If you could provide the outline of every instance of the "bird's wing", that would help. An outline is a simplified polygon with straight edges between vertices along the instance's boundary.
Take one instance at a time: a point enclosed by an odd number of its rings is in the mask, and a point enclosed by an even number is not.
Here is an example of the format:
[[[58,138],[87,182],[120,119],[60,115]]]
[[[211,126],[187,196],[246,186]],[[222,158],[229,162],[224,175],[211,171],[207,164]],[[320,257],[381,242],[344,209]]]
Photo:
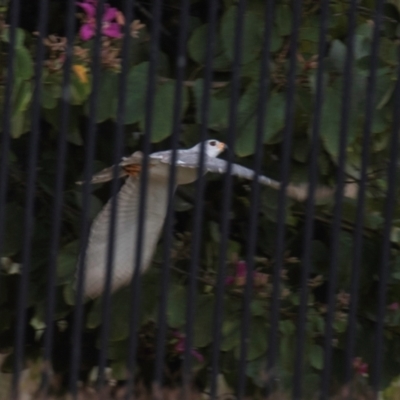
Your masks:
[[[138,220],[140,179],[129,176],[117,195],[117,208],[112,265],[113,271],[111,290],[114,291],[130,282],[135,266]],[[99,296],[103,292],[106,275],[112,199],[110,199],[92,223],[88,245],[86,250],[84,267],[85,271],[85,296],[92,298]],[[143,232],[142,256],[140,268],[143,272],[150,264],[165,218],[167,205],[168,187],[165,181],[158,179],[154,179],[150,177],[147,184],[145,222]]]
[[[136,176],[140,173],[142,165],[143,157],[143,152],[137,151],[130,156],[122,158],[122,161],[118,165],[119,170],[118,173],[118,178],[122,178],[130,175],[132,176]],[[90,183],[94,184],[99,183],[103,183],[112,180],[113,176],[113,172],[115,165],[104,169],[97,173],[92,176]],[[149,157],[149,166],[155,165],[161,162],[157,157],[153,158],[151,154]],[[84,181],[78,181],[77,184],[83,184]]]

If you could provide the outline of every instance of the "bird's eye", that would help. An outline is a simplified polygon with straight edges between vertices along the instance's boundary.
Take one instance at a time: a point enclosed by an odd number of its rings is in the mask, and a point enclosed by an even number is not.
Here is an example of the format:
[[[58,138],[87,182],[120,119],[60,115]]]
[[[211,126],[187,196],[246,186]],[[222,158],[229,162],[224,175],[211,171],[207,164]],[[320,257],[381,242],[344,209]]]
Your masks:
[[[211,146],[215,146],[216,145],[216,141],[210,141],[209,143]]]

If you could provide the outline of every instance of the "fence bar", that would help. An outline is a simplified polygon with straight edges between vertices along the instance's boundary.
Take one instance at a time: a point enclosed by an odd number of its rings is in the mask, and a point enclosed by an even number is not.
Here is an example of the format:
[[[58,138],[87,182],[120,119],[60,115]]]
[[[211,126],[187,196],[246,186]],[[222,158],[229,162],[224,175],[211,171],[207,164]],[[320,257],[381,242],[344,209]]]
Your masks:
[[[121,72],[118,83],[119,84],[115,139],[114,145],[113,164],[114,165],[112,173],[113,177],[111,184],[111,203],[109,231],[107,249],[106,274],[102,302],[102,325],[100,343],[98,386],[101,396],[105,394],[101,392],[105,383],[105,370],[107,361],[111,311],[111,290],[113,266],[113,261],[115,250],[114,245],[116,230],[116,223],[118,203],[117,200],[117,194],[119,190],[119,163],[123,154],[124,136],[124,125],[126,106],[126,86],[130,63],[130,50],[129,46],[131,42],[130,28],[130,24],[133,19],[133,0],[125,0],[124,14],[125,18],[125,23],[123,29],[123,38],[121,54]]]
[[[56,296],[56,279],[57,259],[61,234],[62,221],[63,193],[65,178],[67,151],[68,147],[67,144],[69,113],[70,83],[74,36],[75,28],[75,1],[69,0],[67,8],[66,27],[66,34],[67,38],[66,47],[66,57],[63,69],[62,96],[61,97],[61,122],[60,131],[58,136],[56,174],[55,185],[55,194],[52,213],[52,218],[53,224],[50,245],[48,272],[46,319],[46,327],[44,339],[44,367],[41,386],[45,396],[47,395],[50,376],[51,372],[54,326],[54,316]]]
[[[148,83],[146,95],[146,109],[144,133],[143,154],[144,155],[142,165],[140,183],[139,208],[137,233],[136,248],[134,264],[134,274],[132,284],[132,294],[129,344],[127,365],[128,373],[127,399],[132,398],[133,383],[135,372],[139,324],[140,302],[140,284],[141,280],[140,267],[142,258],[143,246],[143,240],[145,233],[145,223],[146,199],[148,183],[148,157],[150,153],[151,145],[152,123],[156,88],[158,56],[159,48],[159,40],[161,28],[162,0],[155,0],[152,9],[153,22],[151,38],[150,61],[148,73]]]
[[[92,65],[92,75],[93,77],[92,90],[89,101],[89,120],[87,133],[86,152],[84,174],[82,209],[80,256],[78,263],[77,284],[72,337],[72,345],[70,374],[69,389],[74,399],[77,400],[77,385],[79,377],[79,369],[81,358],[81,349],[83,322],[83,291],[85,283],[85,255],[88,243],[90,223],[89,221],[90,201],[90,194],[91,186],[90,181],[95,153],[96,133],[97,133],[96,122],[96,110],[99,90],[100,74],[100,64],[102,19],[104,7],[104,0],[99,0],[96,9],[96,34],[94,39]]]
[[[17,28],[20,11],[20,0],[15,0],[10,2],[11,10],[10,14],[9,41],[9,50],[7,58],[7,78],[5,81],[4,104],[3,113],[3,128],[1,137],[0,156],[0,255],[1,257],[3,247],[5,226],[5,214],[8,180],[9,159],[11,132],[12,99],[13,85],[15,72],[14,68]]]
[[[179,24],[180,28],[178,42],[178,49],[176,57],[176,80],[174,97],[173,126],[171,141],[172,154],[169,175],[167,202],[167,213],[164,231],[163,256],[163,260],[161,276],[161,289],[159,305],[157,338],[155,362],[154,385],[154,394],[157,399],[162,399],[161,390],[163,379],[163,373],[165,357],[166,334],[168,325],[167,316],[168,288],[169,289],[171,257],[171,251],[173,244],[174,210],[173,202],[176,183],[176,168],[175,164],[177,156],[177,151],[181,127],[181,112],[183,100],[183,86],[187,61],[186,54],[190,2],[187,0],[182,0]]]
[[[34,211],[36,192],[36,184],[39,142],[40,136],[41,93],[42,79],[42,70],[45,51],[44,44],[44,39],[46,35],[48,14],[48,0],[42,0],[40,3],[40,12],[38,24],[38,29],[39,35],[37,49],[37,56],[34,71],[35,75],[34,80],[34,90],[32,100],[32,127],[29,140],[29,151],[27,173],[25,213],[22,258],[22,267],[18,293],[16,325],[16,335],[14,356],[14,365],[12,385],[13,396],[18,399],[19,391],[19,382],[20,374],[24,366],[23,361],[24,356],[27,318],[26,311],[28,300],[29,278],[31,263],[31,244],[34,231]]]
[[[234,49],[234,60],[233,58],[231,97],[229,112],[228,131],[227,136],[228,158],[227,168],[224,178],[223,200],[222,204],[221,229],[221,239],[218,262],[217,291],[216,305],[214,309],[213,338],[211,388],[211,398],[215,398],[217,391],[217,383],[219,355],[219,350],[221,342],[221,334],[223,318],[223,304],[226,263],[230,226],[230,217],[232,198],[232,193],[233,179],[231,174],[232,164],[234,157],[235,138],[237,129],[236,122],[239,101],[240,99],[240,74],[243,50],[242,46],[244,27],[244,19],[246,7],[246,0],[239,0],[237,7],[237,11],[235,24]]]
[[[328,283],[329,283],[327,296],[328,300],[327,313],[325,322],[324,365],[321,380],[321,388],[320,399],[327,399],[329,392],[329,385],[331,374],[332,342],[333,336],[333,325],[335,310],[338,262],[339,244],[339,239],[341,228],[342,208],[345,179],[346,150],[351,108],[351,97],[352,89],[354,42],[357,2],[352,0],[350,4],[349,13],[349,25],[346,57],[343,71],[343,86],[342,99],[341,118],[339,138],[339,149],[337,179],[337,186],[335,194],[335,204],[331,235],[331,259],[328,277]]]
[[[319,134],[320,130],[324,96],[324,58],[327,39],[326,37],[327,33],[329,2],[328,0],[322,0],[321,5],[319,34],[318,55],[318,67],[316,77],[316,89],[314,107],[314,117],[312,123],[310,161],[308,175],[309,186],[308,187],[308,197],[306,207],[306,214],[303,243],[303,249],[301,273],[300,294],[300,304],[297,325],[296,345],[293,382],[293,398],[297,400],[302,398],[302,388],[304,364],[304,345],[306,338],[306,332],[308,301],[308,281],[310,277],[312,245],[314,230],[315,199],[314,194],[318,181],[318,158],[320,146],[320,139]]]
[[[276,247],[276,261],[273,276],[273,289],[271,305],[270,329],[268,345],[267,364],[269,374],[277,364],[279,353],[279,325],[280,303],[280,286],[281,274],[284,262],[285,234],[286,202],[286,188],[289,180],[292,133],[294,121],[294,110],[296,86],[296,72],[297,50],[301,13],[302,2],[299,0],[292,1],[293,12],[292,29],[290,40],[290,46],[289,50],[290,58],[290,63],[288,75],[288,87],[286,103],[285,118],[286,124],[284,129],[283,144],[283,151],[281,165],[281,186],[278,199],[277,232]]]
[[[381,26],[384,0],[377,0],[376,5],[370,62],[370,73],[367,86],[366,101],[365,120],[362,143],[362,157],[357,204],[357,211],[354,232],[354,248],[350,294],[350,302],[348,322],[345,367],[345,383],[349,382],[352,377],[352,364],[355,353],[355,347],[357,331],[357,316],[358,304],[359,284],[362,258],[364,213],[367,184],[367,175],[369,163],[369,154],[372,124],[376,101],[376,84],[379,48]]]
[[[254,255],[255,257],[257,242],[257,229],[259,213],[260,187],[259,181],[256,177],[261,173],[261,169],[263,158],[263,145],[265,126],[268,116],[267,106],[268,102],[268,94],[270,87],[270,57],[271,37],[274,18],[274,0],[267,0],[265,7],[264,21],[265,19],[263,46],[260,68],[256,130],[255,135],[255,149],[254,164],[255,178],[252,183],[250,206],[249,225],[249,235],[247,245],[247,269],[246,282],[243,299],[243,312],[241,328],[240,356],[238,368],[239,375],[238,380],[238,396],[243,398],[245,394],[246,376],[246,371],[249,339],[250,321],[250,306],[253,287]]]
[[[206,48],[205,63],[204,81],[200,112],[200,119],[201,123],[200,134],[200,140],[201,144],[200,148],[198,174],[196,184],[195,195],[196,201],[194,205],[193,232],[189,272],[187,298],[185,334],[185,348],[182,371],[183,385],[182,399],[186,399],[189,394],[189,388],[191,381],[191,345],[193,341],[193,328],[197,287],[197,281],[201,244],[204,199],[205,179],[203,175],[204,169],[205,148],[204,143],[207,138],[207,134],[210,111],[210,98],[213,76],[213,54],[215,47],[218,3],[213,0],[209,0],[209,9],[208,13],[209,23]]]
[[[391,231],[397,194],[396,190],[398,186],[397,177],[399,149],[400,113],[399,115],[400,99],[400,50],[397,49],[398,54],[397,75],[397,80],[394,95],[393,122],[393,129],[391,137],[390,154],[388,169],[388,187],[384,212],[385,223],[383,230],[383,237],[381,261],[378,288],[377,321],[374,344],[374,356],[371,374],[371,383],[376,395],[380,389],[381,383],[383,354],[384,350],[384,322],[386,310],[387,287],[389,278],[391,242]]]

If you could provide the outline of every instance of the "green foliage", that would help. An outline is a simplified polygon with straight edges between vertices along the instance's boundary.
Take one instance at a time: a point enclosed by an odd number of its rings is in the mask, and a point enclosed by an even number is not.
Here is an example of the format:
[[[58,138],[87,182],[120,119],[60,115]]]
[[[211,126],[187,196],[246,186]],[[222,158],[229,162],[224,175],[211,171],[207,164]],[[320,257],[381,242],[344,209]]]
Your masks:
[[[111,164],[117,121],[123,123],[126,154],[139,150],[146,123],[151,122],[151,140],[154,150],[169,149],[175,109],[175,50],[165,45],[159,56],[152,116],[147,119],[146,112],[150,52],[148,31],[143,28],[132,38],[125,90],[124,114],[120,115],[121,62],[120,57],[122,39],[104,39],[96,100],[92,103],[93,79],[91,70],[92,42],[75,38],[69,89],[63,94],[65,52],[46,42],[46,59],[40,75],[41,134],[38,164],[28,309],[30,328],[38,335],[25,345],[27,349],[40,349],[45,318],[50,239],[52,234],[51,210],[53,205],[63,104],[67,103],[69,118],[67,129],[68,152],[63,191],[62,226],[58,253],[55,321],[71,324],[75,300],[75,276],[80,242],[82,189],[74,184],[81,179],[86,157],[88,116],[94,111],[97,135],[93,173]],[[336,179],[343,106],[343,70],[348,48],[347,1],[330,1],[326,54],[317,59],[320,9],[316,1],[303,4],[298,48],[292,133],[291,178],[294,183],[307,183],[311,135],[315,118],[316,70],[319,64],[324,65],[322,113],[320,123],[320,152],[318,160],[318,180],[334,188]],[[397,80],[399,13],[397,2],[390,2],[381,32],[370,146],[370,160],[364,220],[356,354],[368,362],[372,361],[372,334],[376,323],[377,288],[381,267],[382,235],[387,185],[386,171],[393,123],[393,92]],[[35,87],[34,67],[36,60],[37,36],[18,28],[12,82],[8,201],[5,212],[5,238],[1,251],[2,275],[0,281],[0,349],[9,349],[14,332],[15,298],[21,265],[27,171],[26,165],[31,127],[32,98]],[[197,144],[202,126],[206,123],[210,136],[225,140],[229,125],[232,67],[235,56],[233,46],[236,34],[237,4],[228,0],[223,2],[213,49],[213,82],[209,97],[207,121],[203,121],[204,71],[209,24],[197,16],[190,19],[187,52],[188,60],[179,113],[182,144],[186,146]],[[277,191],[262,188],[260,198],[255,265],[247,340],[246,368],[248,393],[254,394],[263,387],[269,338],[272,279],[275,264],[278,198]],[[248,184],[235,180],[232,197],[231,228],[226,265],[230,283],[225,285],[220,351],[222,372],[229,385],[235,388],[242,342],[245,277],[236,274],[237,261],[247,257],[250,202]],[[317,201],[310,265],[308,308],[306,329],[304,379],[311,398],[317,389],[322,368],[328,280],[331,258],[331,234],[333,199]],[[205,358],[195,366],[199,376],[207,375],[211,360],[219,253],[222,186],[220,177],[212,177],[207,183],[202,247],[196,291],[192,354],[198,352]],[[262,139],[264,156],[262,169],[265,174],[279,180],[282,141],[285,127],[289,61],[288,47],[292,29],[293,10],[290,2],[277,0],[271,35],[267,101],[264,107]],[[258,125],[260,64],[264,37],[264,1],[250,0],[246,6],[240,70],[240,95],[235,123],[235,154],[239,163],[252,168]],[[281,288],[279,363],[276,371],[282,379],[282,389],[290,389],[295,353],[305,213],[305,204],[288,201],[286,205],[286,242]],[[171,279],[166,306],[167,329],[166,361],[180,363],[182,355],[180,347],[186,322],[193,208],[194,186],[188,186],[177,195],[174,204],[177,218],[171,261]],[[361,1],[364,12],[358,15],[351,86],[352,99],[347,134],[345,171],[349,179],[359,179],[373,28],[371,2]],[[342,367],[353,263],[354,231],[357,204],[354,192],[344,199],[339,244],[334,329],[334,356]],[[139,304],[140,337],[139,356],[142,375],[150,374],[145,366],[151,362],[156,340],[163,246],[161,241],[151,269],[142,276]],[[131,288],[124,288],[112,295],[109,352],[113,377],[124,378],[132,308]],[[397,203],[391,237],[388,306],[385,322],[385,344],[388,354],[398,351],[400,287],[400,209]],[[92,353],[99,347],[102,323],[103,302],[101,298],[85,303],[85,329]],[[4,109],[5,81],[10,76],[4,63],[9,50],[9,30],[3,26],[0,33],[0,108]],[[96,216],[110,196],[110,185],[94,185],[91,196],[90,220]],[[385,356],[384,373],[387,384],[398,376],[400,359]],[[91,368],[98,364],[98,356],[84,361]],[[341,368],[333,372],[333,380],[341,380]],[[169,29],[171,23],[165,15],[163,25]],[[385,393],[396,392],[397,386],[393,384]],[[177,43],[173,33],[168,40]],[[0,112],[1,131],[4,122]],[[56,335],[62,336],[61,327]]]

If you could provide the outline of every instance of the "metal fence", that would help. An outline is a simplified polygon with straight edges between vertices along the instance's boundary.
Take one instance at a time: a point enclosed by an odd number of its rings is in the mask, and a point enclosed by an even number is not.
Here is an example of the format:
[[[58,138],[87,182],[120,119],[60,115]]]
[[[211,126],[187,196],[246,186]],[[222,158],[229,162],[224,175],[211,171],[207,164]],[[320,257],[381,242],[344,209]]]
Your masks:
[[[220,377],[225,375],[232,398],[311,398],[310,387],[317,398],[375,398],[400,372],[397,323],[398,236],[397,170],[400,97],[398,31],[399,12],[395,2],[335,2],[324,1],[200,2],[198,20],[205,24],[197,42],[202,59],[195,84],[188,82],[188,66],[194,59],[188,52],[188,42],[193,36],[194,1],[173,2],[126,0],[115,4],[123,21],[104,18],[111,7],[104,0],[60,3],[65,15],[54,13],[54,2],[42,0],[35,5],[36,42],[21,35],[20,18],[28,8],[27,2],[13,0],[3,5],[1,70],[3,108],[0,165],[0,248],[2,263],[0,304],[3,323],[0,334],[1,349],[8,348],[8,371],[13,375],[6,398],[24,398],[21,380],[30,360],[39,360],[38,396],[54,396],[54,368],[64,376],[59,393],[67,391],[77,399],[83,374],[85,340],[94,342],[97,372],[95,388],[101,398],[111,398],[108,366],[124,390],[119,398],[139,397],[137,372],[147,376],[154,398],[163,398],[170,342],[178,359],[180,398],[204,394],[210,398],[222,398]],[[110,337],[113,321],[112,273],[118,211],[117,195],[120,189],[119,164],[127,146],[143,152],[138,192],[138,208],[133,277],[124,300],[129,334],[119,349]],[[192,144],[216,137],[227,144],[227,164],[222,189],[203,175],[207,169],[206,144],[201,147],[192,195],[190,212],[191,239],[186,262],[179,264],[172,252],[176,240],[175,187],[178,148],[187,147],[188,129],[181,108],[197,95],[197,127]],[[140,354],[147,351],[143,339],[141,310],[146,307],[142,284],[148,273],[138,273],[144,255],[147,189],[152,169],[150,153],[163,149],[172,149],[167,186],[167,211],[161,240],[157,284],[150,287],[158,309],[152,315],[153,326],[151,368],[146,373]],[[83,254],[89,243],[94,199],[90,181],[99,159],[110,166],[111,188],[102,189],[102,198],[110,198],[106,279],[101,299],[96,303],[84,301],[85,257],[74,257],[76,286],[64,290],[63,283],[71,283],[58,273],[66,261],[59,255],[66,242],[79,239],[79,254]],[[145,87],[135,103],[129,102],[130,71],[141,49],[130,23],[139,18],[147,23]],[[258,178],[246,190],[232,174],[235,161],[269,177],[268,162],[279,154],[271,172],[279,183],[276,208],[266,209],[271,192],[266,196]],[[118,66],[107,90],[114,90],[116,102],[98,106],[109,94],[102,86],[107,31],[111,24],[119,24]],[[241,137],[241,118],[248,80],[253,81],[253,133],[246,159],[235,158],[236,140]],[[207,210],[213,190],[219,193],[212,199],[217,239],[212,266],[203,271]],[[215,66],[217,57],[221,55],[220,30],[228,9],[233,13],[232,37],[228,72]],[[62,26],[62,58],[57,68],[44,72],[51,62],[49,42],[49,22],[57,16]],[[308,16],[313,15],[313,43],[315,55],[304,71],[312,70],[305,90],[298,79],[302,53],[313,53],[298,46],[309,31]],[[245,260],[245,271],[233,276],[234,287],[227,285],[228,256],[234,231],[239,229],[243,245],[234,257]],[[172,267],[183,269],[180,323],[171,323],[171,304]],[[194,338],[199,297],[209,299],[209,325],[205,324],[209,338],[201,347]],[[220,88],[228,92],[225,128],[211,125],[213,93]],[[71,143],[73,108],[82,105],[72,101],[82,94],[90,84],[79,128],[85,132],[83,143]],[[47,102],[49,79],[60,77],[53,136],[42,117],[56,106]],[[296,172],[293,159],[298,160],[307,184],[302,186],[304,203],[288,201]],[[318,221],[322,221],[327,249],[323,274],[315,270],[316,241],[321,233]],[[234,349],[226,345],[228,303],[238,300],[238,316],[231,329],[237,339]],[[102,148],[98,147],[100,108],[105,112],[112,106],[114,124],[101,129],[111,132]],[[66,216],[74,181],[84,180],[73,214],[80,225],[77,231]],[[90,42],[81,46],[88,58],[77,62],[77,32],[84,25],[93,34]],[[268,142],[265,136],[269,121],[280,112],[284,121],[277,140]],[[324,109],[333,80],[341,79],[339,107]],[[361,117],[353,125],[354,90],[364,81]],[[312,117],[306,124],[301,122],[301,91],[308,90]],[[260,41],[251,79],[248,75],[250,36]],[[173,95],[156,104],[158,86],[167,80],[174,84]],[[125,126],[132,106],[144,105],[140,125]],[[163,113],[170,132],[155,141],[152,132],[161,126],[153,113]],[[338,327],[338,289],[346,288],[347,301],[340,314],[346,326],[340,331]],[[34,69],[25,79],[21,68],[30,63],[20,49],[24,46],[32,53]],[[336,135],[323,136],[329,114],[336,114]],[[300,124],[308,137],[304,158],[298,158]],[[321,173],[321,153],[327,154],[328,141],[335,141],[325,173]],[[332,189],[322,206],[317,195],[322,174],[324,184]],[[336,70],[326,61],[340,46],[345,47]],[[371,332],[366,359],[361,360],[359,339]],[[14,133],[22,111],[30,115],[27,129]],[[370,243],[377,243],[374,268],[366,267]],[[251,33],[250,13],[263,21],[263,30]],[[283,94],[285,105],[270,107],[271,93]],[[350,238],[349,253],[343,257],[341,234],[345,230]],[[165,25],[168,11],[177,18],[173,36]],[[171,47],[166,62],[160,48],[168,35]],[[41,240],[37,221],[46,220],[49,231]],[[254,360],[248,352],[255,341],[263,347]],[[278,53],[282,63],[282,87],[276,81]],[[14,201],[23,203],[23,217],[8,206]],[[162,81],[159,70],[170,62],[170,77]],[[28,101],[23,99],[23,80],[31,82]],[[340,282],[344,257],[349,278],[344,285]],[[322,301],[315,293],[313,284],[321,279]],[[389,84],[382,93],[379,79],[387,74]],[[194,393],[193,379],[202,379],[202,389]],[[231,213],[237,197],[248,199],[236,206],[236,218]],[[21,241],[21,246],[13,252],[8,250],[9,243]],[[97,306],[97,322],[85,322]],[[294,208],[301,216],[301,222],[291,223]],[[367,295],[359,282],[368,273]],[[314,318],[310,310],[317,302],[321,314]],[[259,246],[262,239],[272,243],[268,252]],[[253,333],[254,317],[265,328]],[[382,48],[394,54],[386,65]],[[185,93],[183,88],[196,86],[199,94]],[[273,213],[271,226],[259,215]],[[356,187],[356,195],[345,198],[348,187]],[[287,304],[286,286],[291,286],[292,303]],[[264,293],[256,287],[256,276],[263,280]],[[316,323],[318,333],[309,336],[309,325]],[[45,184],[37,176],[50,168]],[[61,298],[69,299],[61,312],[57,305]],[[40,248],[45,255],[37,262],[34,252]],[[357,152],[357,169],[348,167]],[[181,329],[172,340],[170,331],[178,325]],[[361,44],[362,29],[369,29],[366,40]],[[291,355],[282,362],[285,348],[291,348]],[[200,366],[194,363],[197,350],[201,352]],[[79,29],[76,11],[84,13]],[[15,235],[10,227],[20,224],[22,228]],[[333,21],[342,18],[340,33]],[[276,28],[284,40],[278,47]],[[67,321],[68,328],[60,328],[59,320]],[[258,265],[261,258],[268,261],[265,268]],[[263,307],[255,309],[255,295]],[[364,385],[360,394],[354,382]],[[367,362],[370,366],[369,377],[365,379]],[[82,88],[73,86],[78,76]],[[380,164],[380,174],[370,170]],[[377,218],[375,226],[365,217]],[[348,216],[349,202],[352,208],[350,224]]]

